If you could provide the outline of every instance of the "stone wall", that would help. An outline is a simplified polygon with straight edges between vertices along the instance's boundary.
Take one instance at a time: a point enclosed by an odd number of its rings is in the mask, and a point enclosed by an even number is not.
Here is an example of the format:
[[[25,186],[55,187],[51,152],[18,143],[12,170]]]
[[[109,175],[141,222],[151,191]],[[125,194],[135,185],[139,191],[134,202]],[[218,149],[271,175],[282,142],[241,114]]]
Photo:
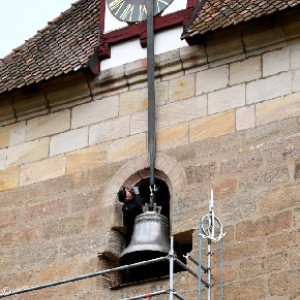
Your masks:
[[[236,31],[213,35],[202,45],[184,48],[157,57],[156,82],[157,122],[157,176],[168,184],[171,196],[171,230],[173,235],[194,230],[192,255],[197,258],[199,219],[208,210],[209,189],[214,189],[216,214],[225,226],[225,299],[286,299],[293,300],[300,299],[300,275],[299,271],[300,223],[300,42],[299,21],[292,19],[261,27],[261,23],[242,32]],[[144,60],[101,73],[99,77],[93,80],[83,74],[71,80],[45,83],[26,97],[22,94],[9,94],[1,103],[2,107],[0,135],[0,246],[0,288],[8,286],[13,290],[63,279],[116,266],[118,256],[124,246],[120,234],[110,228],[122,225],[120,207],[115,194],[123,183],[131,185],[149,176],[147,148],[147,86]],[[13,297],[15,299],[115,299],[162,289],[168,282],[164,280],[113,290],[108,287],[118,279],[112,276],[95,278]],[[175,275],[175,287],[188,299],[196,299],[197,281],[184,272]],[[215,295],[219,295],[220,267],[220,244],[214,244]],[[42,101],[35,101],[40,92]]]

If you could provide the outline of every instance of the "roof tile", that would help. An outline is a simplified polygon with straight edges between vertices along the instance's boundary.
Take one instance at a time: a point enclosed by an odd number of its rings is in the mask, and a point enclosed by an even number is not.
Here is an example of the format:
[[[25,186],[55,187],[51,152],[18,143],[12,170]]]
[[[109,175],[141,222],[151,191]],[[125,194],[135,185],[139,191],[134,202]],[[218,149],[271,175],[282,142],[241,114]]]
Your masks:
[[[94,50],[98,43],[99,10],[100,4],[100,0],[81,0],[72,5],[72,7],[50,22],[22,45],[14,50],[0,61],[0,93],[8,91],[55,77],[61,74],[79,70],[81,68],[86,66],[89,56],[93,54]]]
[[[185,31],[182,38],[188,38],[197,35],[203,35],[209,31],[224,28],[254,19],[266,15],[275,13],[275,12],[299,5],[300,4],[300,0],[292,0],[288,1],[284,0],[238,0],[240,1],[232,0],[206,0],[206,1],[189,27]]]

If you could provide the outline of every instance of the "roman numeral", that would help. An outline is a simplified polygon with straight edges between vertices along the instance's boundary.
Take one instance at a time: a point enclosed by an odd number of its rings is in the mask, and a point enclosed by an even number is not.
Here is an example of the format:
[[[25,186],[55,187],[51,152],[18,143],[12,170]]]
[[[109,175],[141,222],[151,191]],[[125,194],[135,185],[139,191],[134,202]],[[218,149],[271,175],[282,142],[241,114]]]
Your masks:
[[[121,9],[125,2],[125,0],[114,0],[110,2],[109,5],[110,9],[113,10],[117,10],[116,13],[118,13],[120,9]]]
[[[147,10],[146,5],[140,5],[139,8],[139,15],[138,19],[139,21],[143,20],[143,17],[144,15],[147,16]]]
[[[121,19],[124,20],[126,19],[129,14],[129,18],[128,21],[131,21],[132,20],[132,16],[134,8],[135,7],[131,4],[128,4],[126,8],[125,8],[120,16]]]

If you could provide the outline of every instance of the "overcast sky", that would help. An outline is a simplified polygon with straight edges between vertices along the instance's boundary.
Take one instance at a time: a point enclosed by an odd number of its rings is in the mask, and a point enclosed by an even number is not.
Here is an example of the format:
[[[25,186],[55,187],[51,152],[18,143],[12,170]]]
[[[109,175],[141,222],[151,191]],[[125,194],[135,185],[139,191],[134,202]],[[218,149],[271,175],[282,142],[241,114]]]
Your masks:
[[[47,24],[47,22],[52,20],[58,16],[64,11],[71,7],[71,4],[77,2],[77,0],[0,0],[0,58],[2,58],[11,52],[15,48],[21,45],[28,39],[34,36],[38,30],[44,28]]]

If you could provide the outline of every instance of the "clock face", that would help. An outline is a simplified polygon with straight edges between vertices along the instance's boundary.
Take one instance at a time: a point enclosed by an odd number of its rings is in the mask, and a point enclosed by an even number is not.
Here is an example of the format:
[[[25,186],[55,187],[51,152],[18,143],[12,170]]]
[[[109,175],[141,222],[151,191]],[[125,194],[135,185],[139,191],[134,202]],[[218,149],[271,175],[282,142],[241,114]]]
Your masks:
[[[143,21],[147,19],[147,12],[146,5],[147,1],[154,1],[154,16],[164,10],[167,6],[173,2],[173,0],[107,0],[108,7],[113,15],[118,19],[122,21],[129,22],[139,22]]]

